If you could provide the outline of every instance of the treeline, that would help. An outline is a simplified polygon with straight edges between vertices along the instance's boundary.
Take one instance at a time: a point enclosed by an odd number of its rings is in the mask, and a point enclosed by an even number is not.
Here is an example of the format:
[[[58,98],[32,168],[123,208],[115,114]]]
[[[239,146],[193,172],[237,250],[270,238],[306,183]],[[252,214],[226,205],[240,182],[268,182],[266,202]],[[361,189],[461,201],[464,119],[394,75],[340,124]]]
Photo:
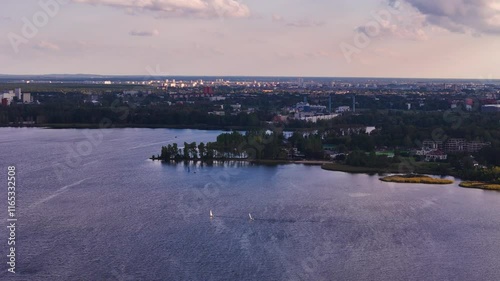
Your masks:
[[[489,114],[477,112],[452,111],[442,112],[414,112],[392,111],[365,111],[359,115],[348,114],[329,121],[318,122],[317,127],[325,133],[326,142],[332,144],[344,147],[348,150],[362,150],[368,152],[381,147],[407,149],[420,148],[425,140],[445,141],[451,138],[463,138],[469,141],[477,140],[492,143],[492,147],[500,147],[500,133],[499,126],[500,114]],[[377,128],[368,135],[362,130],[358,133],[353,134],[347,132],[349,128],[363,128],[367,126],[372,126]]]
[[[454,170],[457,171],[456,175],[465,180],[480,181],[495,183],[500,183],[500,148],[491,146],[484,148],[478,152],[472,155],[464,154],[455,154],[449,155],[449,162]]]
[[[294,133],[288,140],[281,131],[260,131],[249,131],[244,134],[235,131],[231,133],[224,133],[219,135],[215,142],[202,143],[198,144],[196,142],[190,143],[185,143],[182,148],[176,143],[163,146],[159,155],[151,157],[155,159],[167,161],[174,160],[178,161],[183,160],[208,160],[231,159],[273,160],[288,160],[294,157],[293,148],[299,148],[304,149],[301,157],[307,159],[324,159],[323,149],[320,136],[318,135],[305,135],[298,133]]]
[[[460,173],[460,177],[465,180],[474,181],[487,182],[489,183],[500,184],[500,168],[496,167],[498,168],[476,169],[472,169],[464,170]]]
[[[82,104],[78,105],[63,103],[50,103],[42,105],[14,105],[7,107],[0,107],[0,124],[8,124],[12,122],[18,122],[28,120],[34,120],[38,125],[51,124],[81,124],[98,125],[105,120],[112,123],[117,126],[150,125],[167,126],[214,127],[218,128],[229,127],[242,127],[255,128],[263,126],[263,122],[273,117],[265,112],[257,112],[249,114],[241,113],[233,115],[229,114],[224,116],[210,115],[208,111],[193,107],[183,106],[156,105],[135,107],[123,106],[112,106],[106,107],[89,104]]]
[[[356,167],[384,168],[390,167],[392,164],[396,164],[401,162],[399,156],[391,157],[384,155],[376,155],[376,153],[372,151],[371,153],[366,153],[360,150],[351,152],[345,159],[345,164]]]

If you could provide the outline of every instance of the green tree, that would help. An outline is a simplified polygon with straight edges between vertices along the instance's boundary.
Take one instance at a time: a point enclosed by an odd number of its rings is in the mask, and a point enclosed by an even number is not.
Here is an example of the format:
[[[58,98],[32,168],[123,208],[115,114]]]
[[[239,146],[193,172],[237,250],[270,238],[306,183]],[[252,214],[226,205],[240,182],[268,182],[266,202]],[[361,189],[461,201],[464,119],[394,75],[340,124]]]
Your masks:
[[[198,150],[200,157],[200,158],[205,159],[206,155],[206,148],[204,143],[203,142],[200,142],[199,146],[198,144]]]

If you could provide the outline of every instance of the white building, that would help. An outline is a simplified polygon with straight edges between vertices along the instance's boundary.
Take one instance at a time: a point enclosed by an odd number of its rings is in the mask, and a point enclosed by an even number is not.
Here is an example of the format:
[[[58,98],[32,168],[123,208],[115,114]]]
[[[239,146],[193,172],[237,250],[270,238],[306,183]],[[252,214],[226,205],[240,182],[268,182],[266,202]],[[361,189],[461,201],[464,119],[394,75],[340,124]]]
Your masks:
[[[448,155],[442,151],[437,149],[431,149],[427,147],[422,148],[424,149],[418,150],[416,151],[416,155],[421,156],[425,156],[425,161],[430,162],[428,161],[447,160]]]
[[[15,95],[14,91],[10,91],[8,92],[4,92],[4,93],[0,95],[1,97],[1,99],[7,99],[8,104],[10,105],[12,103],[15,96]]]
[[[32,98],[30,93],[22,93],[22,92],[21,88],[15,88],[17,89],[13,90],[6,91],[0,94],[0,101],[7,98],[7,102],[9,106],[14,100],[14,98],[16,98],[18,102],[28,103],[32,103]]]
[[[221,116],[225,116],[225,112],[223,111],[213,111],[215,112],[210,112],[207,114],[212,115]]]
[[[302,120],[304,120],[308,122],[316,123],[321,120],[330,120],[335,118],[339,115],[337,114],[331,114],[327,115],[323,115],[313,116],[308,116],[300,118]]]
[[[349,106],[341,106],[337,108],[336,108],[335,112],[339,113],[350,112],[351,110]]]
[[[431,152],[426,155],[425,154],[426,158],[425,160],[429,162],[429,161],[446,160],[447,160],[447,154],[444,153],[444,152],[437,150]]]
[[[22,96],[22,102],[25,103],[30,103],[32,102],[32,98],[30,93],[23,93]]]
[[[233,104],[235,105],[231,105],[231,108],[234,110],[240,110],[241,109],[241,105],[239,104]]]
[[[21,88],[16,88],[14,91],[15,95],[18,99],[18,100],[22,100],[22,93]]]
[[[227,98],[226,97],[218,96],[213,96],[215,97],[210,97],[209,100],[212,101],[223,101]]]

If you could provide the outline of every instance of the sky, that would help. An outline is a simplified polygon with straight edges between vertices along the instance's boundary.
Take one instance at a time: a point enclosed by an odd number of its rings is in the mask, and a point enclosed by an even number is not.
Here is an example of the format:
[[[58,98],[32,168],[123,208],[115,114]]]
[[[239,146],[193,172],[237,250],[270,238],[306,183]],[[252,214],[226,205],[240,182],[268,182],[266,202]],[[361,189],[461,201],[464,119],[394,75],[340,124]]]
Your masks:
[[[282,76],[448,78],[500,79],[500,0],[252,0],[1,0],[0,8],[0,74],[79,74],[134,75]]]

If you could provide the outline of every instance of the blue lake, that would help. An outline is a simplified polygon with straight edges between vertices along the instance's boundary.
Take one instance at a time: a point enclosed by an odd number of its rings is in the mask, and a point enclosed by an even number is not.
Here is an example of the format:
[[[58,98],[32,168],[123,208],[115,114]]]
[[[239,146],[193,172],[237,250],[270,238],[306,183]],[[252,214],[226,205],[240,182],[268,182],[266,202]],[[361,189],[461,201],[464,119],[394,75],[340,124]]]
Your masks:
[[[444,186],[383,183],[375,176],[326,171],[316,166],[293,165],[259,166],[239,162],[209,165],[164,164],[147,160],[163,146],[174,142],[213,141],[220,132],[214,131],[151,129],[68,130],[0,128],[1,186],[5,189],[0,194],[1,219],[7,226],[7,165],[15,165],[17,169],[17,210],[18,214],[16,275],[7,273],[7,227],[1,227],[0,251],[2,257],[0,279],[5,280],[385,280],[500,280],[500,193],[478,190],[462,189],[456,184]],[[208,217],[211,209],[215,218]],[[256,220],[249,220],[249,212]]]

